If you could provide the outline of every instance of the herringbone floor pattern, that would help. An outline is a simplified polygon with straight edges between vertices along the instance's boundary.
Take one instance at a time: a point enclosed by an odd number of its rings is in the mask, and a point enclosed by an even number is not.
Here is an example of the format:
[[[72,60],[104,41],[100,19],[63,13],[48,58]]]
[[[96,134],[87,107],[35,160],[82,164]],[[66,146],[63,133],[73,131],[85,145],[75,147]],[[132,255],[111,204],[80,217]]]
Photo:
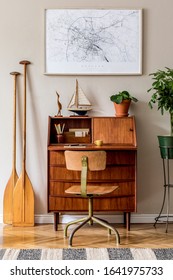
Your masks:
[[[37,225],[34,227],[14,227],[10,225],[6,225],[0,224],[0,248],[68,248],[68,238],[64,238],[64,231],[63,233],[64,225],[60,224],[57,233],[54,229],[52,224],[47,224]],[[165,224],[158,224],[156,228],[153,227],[153,224],[132,224],[130,232],[124,228],[122,224],[116,225],[116,226],[120,234],[121,240],[121,245],[119,245],[119,248],[173,248],[173,224],[169,225],[168,233],[165,233]],[[75,234],[73,244],[73,248],[88,248],[102,248],[117,247],[115,241],[115,235],[108,236],[106,229],[105,229],[98,225],[91,226],[87,225],[81,229]]]

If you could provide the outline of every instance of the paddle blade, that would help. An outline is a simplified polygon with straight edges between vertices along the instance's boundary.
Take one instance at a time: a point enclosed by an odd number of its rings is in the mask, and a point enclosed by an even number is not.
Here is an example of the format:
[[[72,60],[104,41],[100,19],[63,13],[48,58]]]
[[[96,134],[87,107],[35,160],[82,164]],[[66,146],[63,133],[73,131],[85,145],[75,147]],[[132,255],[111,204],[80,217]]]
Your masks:
[[[20,176],[18,180],[14,189],[13,196],[13,226],[34,226],[34,193],[32,185],[28,176],[26,172],[23,172]]]
[[[18,176],[15,169],[12,172],[10,177],[7,183],[6,187],[4,191],[3,204],[3,223],[8,224],[12,224],[13,216],[13,193],[16,183],[18,179]]]

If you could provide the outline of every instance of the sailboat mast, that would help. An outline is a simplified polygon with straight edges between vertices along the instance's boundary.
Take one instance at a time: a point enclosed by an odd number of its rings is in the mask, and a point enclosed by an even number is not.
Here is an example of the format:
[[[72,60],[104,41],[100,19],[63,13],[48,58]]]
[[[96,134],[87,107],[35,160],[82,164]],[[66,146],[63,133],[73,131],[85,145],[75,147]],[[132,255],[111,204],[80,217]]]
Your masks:
[[[78,107],[78,80],[76,78],[76,88],[75,101],[75,105],[77,109]]]

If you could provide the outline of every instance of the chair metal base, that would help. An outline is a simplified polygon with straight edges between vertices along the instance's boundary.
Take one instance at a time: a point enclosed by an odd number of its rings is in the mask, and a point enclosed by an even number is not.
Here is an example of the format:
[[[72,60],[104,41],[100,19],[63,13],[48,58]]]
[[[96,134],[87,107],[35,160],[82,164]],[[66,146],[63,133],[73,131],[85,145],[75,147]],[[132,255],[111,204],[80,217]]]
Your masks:
[[[65,237],[67,237],[67,231],[69,226],[77,223],[81,222],[78,226],[74,228],[70,234],[69,239],[69,245],[72,246],[72,243],[73,237],[76,231],[80,229],[83,226],[89,222],[90,222],[92,226],[93,222],[93,221],[103,226],[108,229],[110,235],[112,230],[115,234],[116,238],[116,244],[119,245],[120,243],[120,237],[118,231],[107,222],[97,217],[93,216],[87,216],[87,217],[73,221],[67,224],[64,231]]]
[[[91,197],[87,200],[89,200],[89,214],[87,217],[76,220],[68,223],[65,228],[64,233],[65,237],[67,237],[67,231],[69,226],[78,223],[80,223],[77,227],[73,229],[69,237],[69,245],[72,246],[72,243],[73,237],[76,231],[78,230],[87,223],[88,223],[91,225],[95,222],[103,226],[109,230],[109,233],[110,235],[112,230],[115,234],[116,238],[116,244],[119,245],[120,243],[120,236],[117,230],[113,227],[106,221],[97,217],[93,216],[93,197]]]

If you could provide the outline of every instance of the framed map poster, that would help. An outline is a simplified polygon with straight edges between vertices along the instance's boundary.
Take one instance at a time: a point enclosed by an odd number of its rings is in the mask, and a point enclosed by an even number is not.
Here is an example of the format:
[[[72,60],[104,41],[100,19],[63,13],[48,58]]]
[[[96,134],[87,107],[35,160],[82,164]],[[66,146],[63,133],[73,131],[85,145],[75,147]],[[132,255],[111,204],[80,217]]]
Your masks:
[[[45,74],[54,75],[138,75],[142,75],[142,10],[117,10],[113,9],[109,10],[101,9],[46,9],[45,14]]]

